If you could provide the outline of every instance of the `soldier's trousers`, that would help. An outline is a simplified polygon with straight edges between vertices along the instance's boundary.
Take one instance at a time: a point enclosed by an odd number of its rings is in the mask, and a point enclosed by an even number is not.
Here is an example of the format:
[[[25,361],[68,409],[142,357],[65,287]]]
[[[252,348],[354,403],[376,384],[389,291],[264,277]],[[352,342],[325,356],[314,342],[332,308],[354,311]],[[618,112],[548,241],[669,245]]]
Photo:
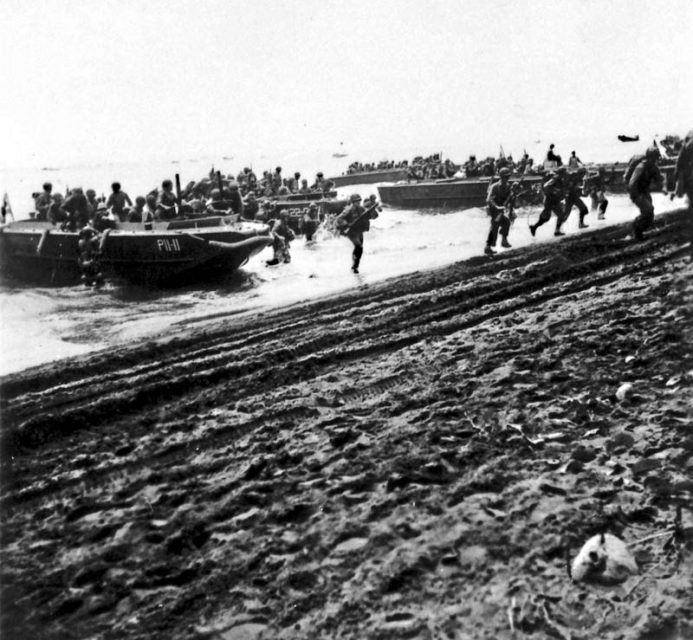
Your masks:
[[[649,193],[640,193],[642,194],[631,195],[631,200],[638,208],[640,213],[635,219],[633,223],[633,228],[636,238],[641,239],[643,232],[652,226],[654,219],[654,209],[651,196]]]
[[[580,223],[582,223],[584,218],[588,213],[587,207],[579,196],[575,196],[566,198],[564,206],[565,210],[564,218],[566,221],[572,211],[573,205],[577,208],[580,218]]]
[[[558,231],[565,220],[565,215],[562,202],[557,198],[553,196],[546,196],[544,200],[544,206],[535,227],[539,227],[549,221],[553,212],[556,216],[556,231]]]
[[[491,221],[489,233],[487,237],[487,246],[494,247],[496,244],[499,232],[503,238],[507,238],[510,227],[510,220],[504,211],[493,213],[487,208],[488,213],[491,218]]]

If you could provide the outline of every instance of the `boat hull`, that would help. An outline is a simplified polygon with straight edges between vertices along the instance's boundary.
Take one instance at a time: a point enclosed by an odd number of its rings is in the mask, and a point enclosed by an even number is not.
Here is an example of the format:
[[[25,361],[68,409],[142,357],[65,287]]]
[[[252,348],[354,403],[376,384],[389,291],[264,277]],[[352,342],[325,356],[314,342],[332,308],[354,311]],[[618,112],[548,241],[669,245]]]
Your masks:
[[[271,244],[272,239],[265,226],[254,223],[226,224],[221,217],[204,221],[175,221],[171,223],[157,223],[153,230],[144,231],[141,225],[125,224],[118,228],[103,232],[98,240],[100,269],[106,278],[124,279],[129,282],[146,285],[168,286],[185,283],[194,280],[225,276],[237,269],[255,255]],[[19,280],[54,286],[76,284],[81,280],[79,237],[76,232],[62,231],[49,223],[29,220],[5,225],[0,231],[0,267],[3,272]],[[188,222],[186,227],[179,222]]]
[[[486,202],[490,178],[461,178],[459,179],[399,183],[391,185],[382,185],[378,187],[380,199],[383,203],[394,207],[424,209],[428,208],[443,209],[465,209],[485,206]],[[628,190],[623,177],[628,163],[615,163],[607,165],[594,165],[586,167],[591,171],[603,166],[607,192],[624,193]],[[538,190],[545,177],[537,175],[524,176],[523,182],[524,188],[533,187]],[[666,179],[668,191],[673,189],[673,178],[674,166],[669,164],[659,167]]]
[[[338,187],[360,184],[371,184],[381,182],[395,182],[407,179],[408,173],[406,168],[394,168],[396,169],[377,170],[377,171],[346,174],[329,178]]]
[[[462,178],[460,179],[403,183],[379,186],[378,190],[381,201],[386,205],[406,208],[464,209],[485,206],[491,178]],[[526,176],[523,181],[525,188],[530,189],[541,182],[541,178],[537,176]]]

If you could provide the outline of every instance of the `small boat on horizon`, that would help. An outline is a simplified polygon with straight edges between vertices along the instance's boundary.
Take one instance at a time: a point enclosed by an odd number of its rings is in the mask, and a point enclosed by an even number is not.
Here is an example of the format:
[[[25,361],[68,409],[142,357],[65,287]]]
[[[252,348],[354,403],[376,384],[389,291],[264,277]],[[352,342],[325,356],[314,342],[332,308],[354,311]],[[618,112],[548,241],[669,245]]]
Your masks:
[[[616,137],[622,142],[626,142],[639,141],[639,135],[631,136],[623,135],[625,134],[621,134]]]

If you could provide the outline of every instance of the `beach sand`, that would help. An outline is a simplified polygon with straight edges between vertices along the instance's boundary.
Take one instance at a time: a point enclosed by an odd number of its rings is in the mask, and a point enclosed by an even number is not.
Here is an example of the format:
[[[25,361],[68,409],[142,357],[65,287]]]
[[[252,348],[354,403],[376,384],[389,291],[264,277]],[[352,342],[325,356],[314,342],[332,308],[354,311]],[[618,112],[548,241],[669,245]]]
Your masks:
[[[219,319],[171,337],[81,356],[2,378],[2,638],[202,638],[230,640],[261,638],[693,638],[691,473],[693,466],[691,428],[693,267],[684,235],[684,211],[659,215],[645,242],[634,243],[625,224],[372,284],[320,300],[260,314]],[[592,534],[607,531],[630,543],[641,573],[612,588],[572,583],[565,563]],[[624,382],[632,385],[621,401],[615,395]]]

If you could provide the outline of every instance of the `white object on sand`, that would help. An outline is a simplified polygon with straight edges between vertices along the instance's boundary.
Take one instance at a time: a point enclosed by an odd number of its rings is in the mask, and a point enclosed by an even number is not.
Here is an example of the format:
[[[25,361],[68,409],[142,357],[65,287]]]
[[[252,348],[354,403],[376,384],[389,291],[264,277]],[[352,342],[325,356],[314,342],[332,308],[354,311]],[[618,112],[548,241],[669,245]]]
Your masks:
[[[623,582],[631,575],[636,575],[638,571],[637,563],[624,542],[614,535],[606,533],[593,536],[583,546],[571,564],[571,575],[574,582],[589,581],[605,584],[617,584]]]
[[[619,401],[622,401],[629,395],[633,388],[633,385],[630,383],[624,383],[619,386],[616,392],[616,396]]]

